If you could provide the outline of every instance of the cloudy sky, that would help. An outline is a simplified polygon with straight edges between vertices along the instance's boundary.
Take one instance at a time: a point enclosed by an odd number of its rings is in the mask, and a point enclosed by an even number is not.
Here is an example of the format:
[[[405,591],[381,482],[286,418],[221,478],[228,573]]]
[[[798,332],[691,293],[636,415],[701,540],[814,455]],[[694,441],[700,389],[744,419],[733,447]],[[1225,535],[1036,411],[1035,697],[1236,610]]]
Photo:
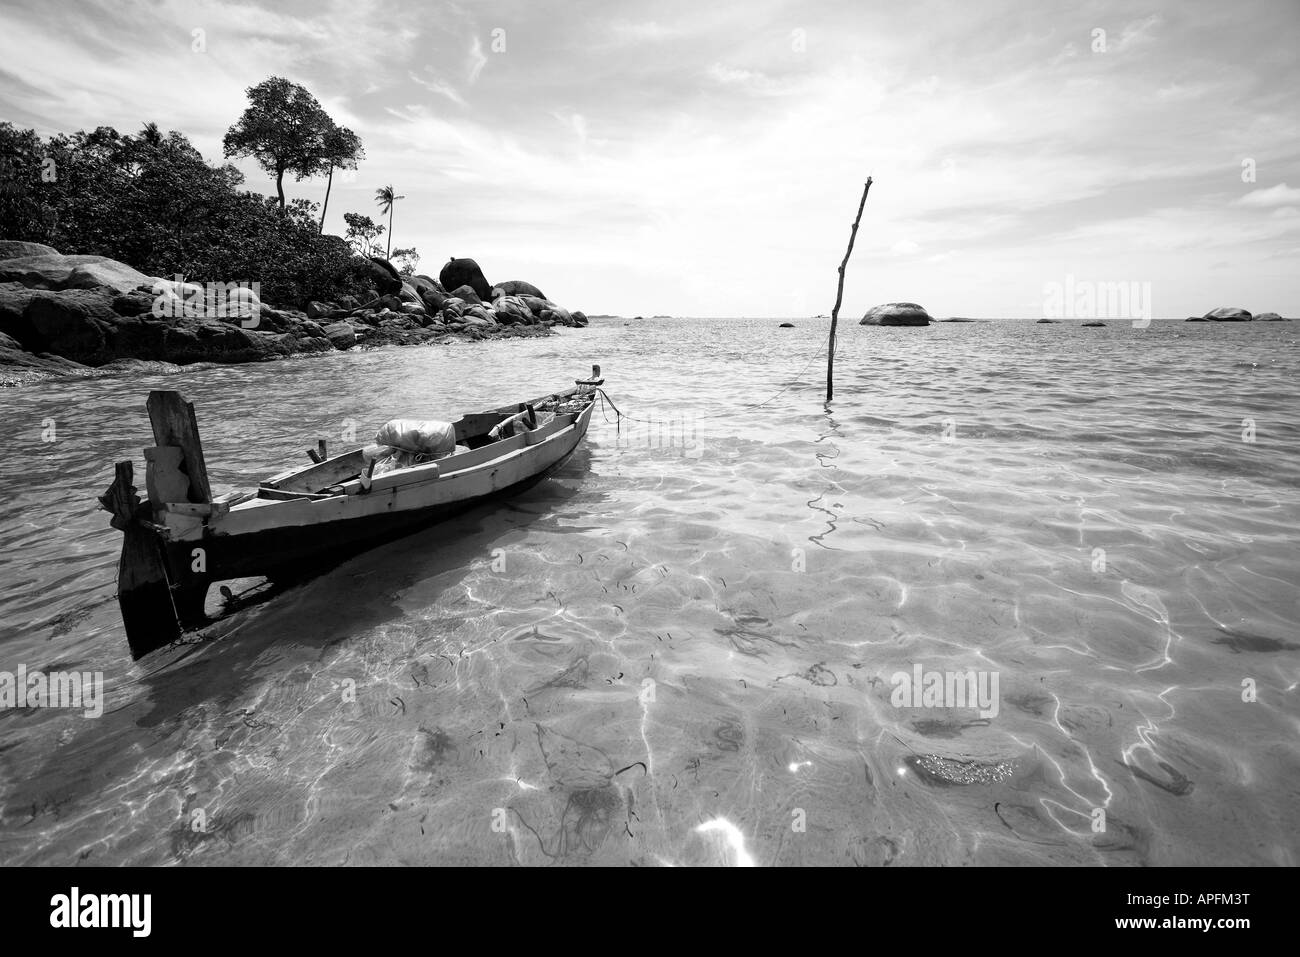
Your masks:
[[[335,182],[326,229],[341,233],[343,211],[376,213],[373,190],[390,182],[407,198],[397,205],[393,241],[421,250],[421,270],[435,275],[449,255],[476,257],[492,281],[528,279],[571,308],[630,315],[793,316],[829,313],[850,224],[867,174],[875,178],[848,278],[844,316],[890,300],[918,300],[937,316],[1038,316],[1050,282],[1150,282],[1155,315],[1181,317],[1223,304],[1300,316],[1300,56],[1300,2],[945,2],[752,0],[716,6],[695,1],[499,0],[471,3],[294,0],[264,5],[255,2],[6,0],[0,11],[0,118],[48,134],[106,125],[133,132],[147,121],[185,132],[210,161],[220,161],[220,139],[245,106],[245,88],[276,74],[307,86],[336,120],[360,134],[368,156],[352,182]],[[286,183],[288,195],[322,199],[322,179]],[[247,161],[249,188],[273,193],[271,182]]]

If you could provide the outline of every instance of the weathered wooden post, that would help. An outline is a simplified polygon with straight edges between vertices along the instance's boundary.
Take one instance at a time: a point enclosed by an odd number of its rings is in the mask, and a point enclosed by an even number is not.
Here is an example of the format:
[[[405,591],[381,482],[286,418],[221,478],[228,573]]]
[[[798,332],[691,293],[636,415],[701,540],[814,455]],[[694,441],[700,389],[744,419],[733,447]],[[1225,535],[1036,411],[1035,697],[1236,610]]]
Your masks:
[[[839,275],[837,295],[831,317],[831,327],[828,344],[828,356],[826,402],[833,400],[833,371],[838,313],[841,307],[846,267],[852,252],[868,193],[873,181],[868,175],[855,221],[852,226],[850,238],[845,256],[838,271]]]

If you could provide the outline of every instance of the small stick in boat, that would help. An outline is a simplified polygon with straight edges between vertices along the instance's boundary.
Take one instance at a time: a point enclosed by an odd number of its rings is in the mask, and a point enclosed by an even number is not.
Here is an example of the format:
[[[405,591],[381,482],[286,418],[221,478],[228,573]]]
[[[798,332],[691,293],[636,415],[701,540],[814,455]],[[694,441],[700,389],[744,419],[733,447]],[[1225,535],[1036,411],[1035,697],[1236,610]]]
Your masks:
[[[313,463],[320,464],[323,460],[317,450],[309,448],[307,454]]]

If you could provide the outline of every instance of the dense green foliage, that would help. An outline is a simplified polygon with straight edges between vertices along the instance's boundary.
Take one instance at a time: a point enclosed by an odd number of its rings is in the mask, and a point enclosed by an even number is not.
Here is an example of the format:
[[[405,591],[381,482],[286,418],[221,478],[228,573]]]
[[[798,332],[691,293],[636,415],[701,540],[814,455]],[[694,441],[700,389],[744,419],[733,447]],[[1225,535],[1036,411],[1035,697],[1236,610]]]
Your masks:
[[[132,137],[108,127],[43,140],[32,131],[20,129],[0,122],[0,238],[43,242],[66,254],[98,254],[122,261],[149,275],[169,277],[181,273],[188,281],[259,282],[264,301],[281,306],[300,306],[311,299],[330,300],[343,295],[366,296],[365,265],[340,237],[320,235],[313,202],[294,200],[281,211],[276,200],[240,188],[244,177],[233,165],[209,165],[180,132],[161,133],[153,123]]]

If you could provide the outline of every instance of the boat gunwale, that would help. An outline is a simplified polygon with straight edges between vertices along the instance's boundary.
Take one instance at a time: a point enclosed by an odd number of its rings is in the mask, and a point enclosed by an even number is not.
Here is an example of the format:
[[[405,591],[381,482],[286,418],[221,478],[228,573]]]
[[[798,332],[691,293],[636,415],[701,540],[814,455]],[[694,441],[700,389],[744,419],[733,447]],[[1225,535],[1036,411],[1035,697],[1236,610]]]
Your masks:
[[[210,515],[204,527],[207,533],[222,534],[221,527],[229,516],[271,508],[298,512],[304,507],[378,494],[399,495],[415,486],[428,486],[443,480],[463,479],[476,473],[498,468],[507,460],[535,451],[539,454],[556,443],[567,441],[571,433],[578,431],[583,417],[588,417],[595,403],[589,404],[578,412],[557,414],[555,418],[540,429],[508,437],[478,449],[389,473],[373,481],[380,482],[393,476],[408,480],[382,484],[362,493],[359,478],[341,483],[342,492],[314,498],[305,496],[281,500],[274,500],[254,497],[231,506],[217,514]],[[450,471],[443,471],[441,467],[453,459],[479,451],[485,448],[501,448],[501,453],[483,461]],[[169,531],[183,533],[193,525],[194,518],[177,513],[164,512],[164,524]],[[543,429],[554,429],[539,440],[530,443],[527,437]],[[174,526],[169,520],[174,514],[178,521]]]

